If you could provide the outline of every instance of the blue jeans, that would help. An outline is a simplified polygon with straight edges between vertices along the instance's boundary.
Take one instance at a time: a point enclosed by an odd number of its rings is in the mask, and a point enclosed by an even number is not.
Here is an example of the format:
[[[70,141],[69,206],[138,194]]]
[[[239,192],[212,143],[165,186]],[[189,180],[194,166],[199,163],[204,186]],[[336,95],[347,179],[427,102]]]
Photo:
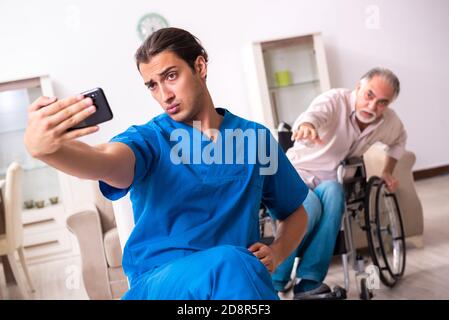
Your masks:
[[[317,186],[314,190],[310,190],[303,204],[308,216],[308,224],[306,233],[302,241],[296,250],[281,264],[278,267],[272,275],[273,284],[276,290],[281,291],[289,280],[296,255],[301,257],[296,273],[298,278],[312,280],[319,282],[323,281],[327,273],[333,254],[338,233],[340,229],[342,217],[344,210],[344,192],[341,184],[336,181],[324,181]]]

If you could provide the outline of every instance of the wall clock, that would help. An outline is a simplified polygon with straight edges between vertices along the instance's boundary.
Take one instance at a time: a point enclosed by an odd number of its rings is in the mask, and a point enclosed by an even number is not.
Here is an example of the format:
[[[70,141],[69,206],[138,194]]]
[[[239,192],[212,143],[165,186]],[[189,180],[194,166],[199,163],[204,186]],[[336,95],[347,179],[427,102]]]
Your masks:
[[[162,28],[168,27],[169,25],[166,19],[160,15],[155,13],[149,13],[140,18],[137,27],[138,34],[140,38],[142,41],[144,40],[150,35],[154,32]]]

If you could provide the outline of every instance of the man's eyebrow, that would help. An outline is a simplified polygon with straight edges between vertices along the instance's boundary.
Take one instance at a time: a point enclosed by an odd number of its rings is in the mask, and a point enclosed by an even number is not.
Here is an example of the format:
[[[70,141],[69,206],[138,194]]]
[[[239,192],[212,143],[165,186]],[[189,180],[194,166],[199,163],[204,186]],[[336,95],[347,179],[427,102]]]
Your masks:
[[[175,66],[172,66],[168,67],[160,73],[158,75],[161,77],[165,76],[168,73],[173,69],[177,67]]]
[[[175,66],[172,66],[168,67],[158,74],[159,77],[163,77],[173,69],[177,67]],[[148,87],[150,85],[154,83],[154,82],[151,78],[149,81],[145,82],[145,85]]]

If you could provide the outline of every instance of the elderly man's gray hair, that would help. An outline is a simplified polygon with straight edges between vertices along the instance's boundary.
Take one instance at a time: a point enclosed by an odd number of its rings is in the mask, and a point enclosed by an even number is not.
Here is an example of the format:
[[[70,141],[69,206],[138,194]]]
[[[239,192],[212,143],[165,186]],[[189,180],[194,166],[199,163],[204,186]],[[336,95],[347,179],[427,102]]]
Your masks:
[[[369,81],[370,80],[376,76],[379,76],[386,80],[392,87],[394,91],[394,96],[395,98],[399,95],[400,91],[400,82],[397,76],[390,70],[389,69],[376,67],[370,70],[361,77],[361,80],[365,80]]]

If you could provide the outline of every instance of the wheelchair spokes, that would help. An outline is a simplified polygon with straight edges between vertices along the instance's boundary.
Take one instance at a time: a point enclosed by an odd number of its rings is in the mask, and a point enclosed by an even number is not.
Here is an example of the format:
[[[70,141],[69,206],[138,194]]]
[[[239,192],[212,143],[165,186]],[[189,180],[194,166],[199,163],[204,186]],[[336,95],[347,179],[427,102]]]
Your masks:
[[[405,241],[403,227],[397,200],[394,194],[388,192],[385,184],[379,177],[373,177],[368,181],[367,190],[367,195],[365,211],[365,217],[367,229],[367,235],[369,247],[373,262],[379,269],[379,275],[382,282],[386,285],[390,287],[394,286],[399,278],[403,275],[405,268]]]
[[[385,250],[388,256],[389,264],[392,268],[393,275],[396,277],[400,277],[403,274],[402,267],[404,264],[401,253],[405,250],[403,247],[403,242],[401,236],[401,226],[398,220],[399,215],[394,204],[393,195],[389,193],[385,190],[385,186],[384,184],[381,191],[384,193],[383,197],[385,197],[385,210],[382,210],[381,219],[386,219],[385,223],[389,223],[386,226],[381,228],[381,231],[383,231],[384,238]],[[383,225],[383,222],[380,223]]]

